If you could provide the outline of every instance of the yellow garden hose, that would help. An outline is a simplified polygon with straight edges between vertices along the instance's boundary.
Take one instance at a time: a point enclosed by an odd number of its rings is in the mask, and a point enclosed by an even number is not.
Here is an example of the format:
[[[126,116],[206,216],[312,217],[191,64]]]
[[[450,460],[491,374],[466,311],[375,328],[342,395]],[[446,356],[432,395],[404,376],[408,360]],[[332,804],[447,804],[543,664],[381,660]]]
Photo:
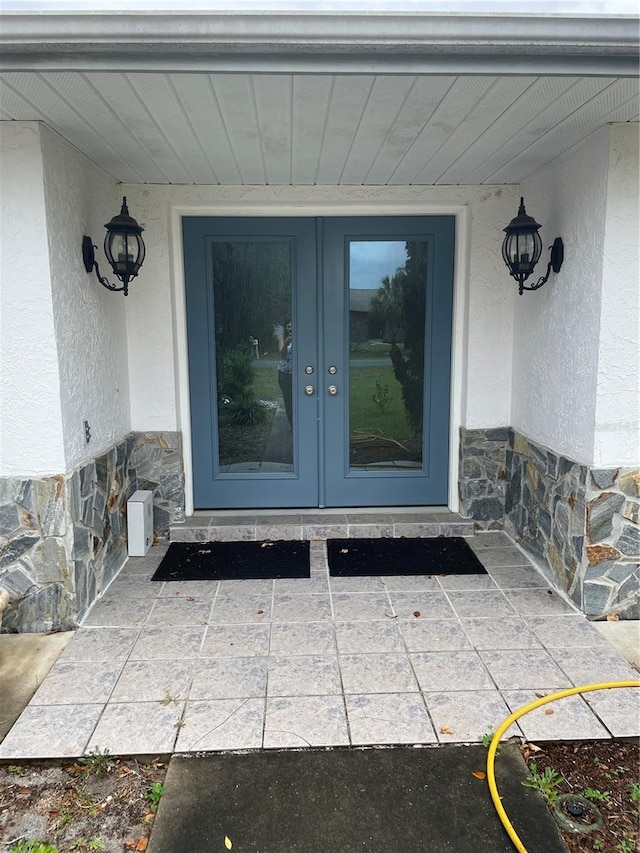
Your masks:
[[[495,808],[500,819],[515,847],[521,853],[528,853],[514,829],[504,809],[496,786],[494,768],[496,751],[501,737],[511,724],[527,713],[547,703],[573,695],[593,691],[614,688],[640,687],[640,680],[628,680],[630,681],[606,682],[581,686],[563,690],[540,698],[520,708],[509,716],[497,729],[490,744],[487,759],[487,778],[492,800]]]

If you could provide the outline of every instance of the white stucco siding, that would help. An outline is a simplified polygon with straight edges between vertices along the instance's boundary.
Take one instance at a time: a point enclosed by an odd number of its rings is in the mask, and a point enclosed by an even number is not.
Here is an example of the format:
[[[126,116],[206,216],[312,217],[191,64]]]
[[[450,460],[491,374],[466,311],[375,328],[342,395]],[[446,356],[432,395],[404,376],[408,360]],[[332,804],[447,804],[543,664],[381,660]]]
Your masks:
[[[639,199],[640,177],[639,124],[615,124],[611,128],[609,155],[609,173],[607,193],[607,212],[604,238],[603,279],[596,406],[594,464],[602,467],[619,465],[632,466],[640,464],[640,280],[639,236],[640,232]]]
[[[0,454],[0,476],[34,476],[59,473],[64,470],[64,449],[60,402],[57,345],[54,326],[41,148],[40,126],[33,122],[0,122]]]
[[[130,213],[145,229],[143,236],[146,248],[144,267],[130,286],[127,309],[128,351],[131,417],[132,429],[142,431],[167,430],[172,431],[179,428],[177,393],[178,362],[175,344],[176,329],[172,267],[173,246],[170,230],[170,205],[173,198],[181,189],[162,186],[128,186],[122,190],[127,196]]]
[[[609,128],[604,128],[523,183],[521,188],[528,214],[542,224],[543,254],[531,281],[544,274],[549,257],[548,248],[557,235],[563,238],[566,258],[560,273],[552,276],[541,289],[516,298],[513,352],[512,424],[517,430],[540,444],[579,462],[591,465],[594,454],[594,427],[598,371],[603,257],[607,191]]]
[[[127,308],[132,428],[138,430],[169,430],[181,428],[179,399],[185,399],[184,372],[180,389],[179,357],[184,347],[184,329],[179,311],[183,295],[181,245],[172,225],[179,221],[178,214],[205,215],[333,215],[434,214],[467,210],[468,229],[460,234],[456,298],[464,303],[458,307],[462,320],[456,331],[463,352],[457,378],[461,424],[470,428],[508,425],[510,412],[512,329],[514,290],[501,258],[502,228],[514,214],[518,193],[514,187],[230,187],[172,187],[126,185],[123,189],[129,200],[131,213],[144,225],[147,254],[143,270],[133,284]]]
[[[60,401],[64,438],[65,470],[69,470],[109,448],[130,430],[126,326],[126,301],[122,293],[111,293],[101,286],[94,273],[87,274],[83,265],[81,247],[83,234],[89,234],[98,248],[96,255],[101,273],[114,283],[120,284],[107,263],[102,249],[105,233],[104,225],[120,210],[121,198],[113,181],[47,127],[42,128],[44,183],[54,316],[60,379]],[[85,444],[84,420],[90,424],[91,441]]]
[[[513,320],[516,292],[501,255],[503,229],[513,216],[513,211],[519,197],[517,187],[485,187],[474,193],[472,208],[468,300],[468,340],[465,354],[467,377],[466,385],[463,389],[463,414],[462,425],[469,429],[510,425],[512,366]]]

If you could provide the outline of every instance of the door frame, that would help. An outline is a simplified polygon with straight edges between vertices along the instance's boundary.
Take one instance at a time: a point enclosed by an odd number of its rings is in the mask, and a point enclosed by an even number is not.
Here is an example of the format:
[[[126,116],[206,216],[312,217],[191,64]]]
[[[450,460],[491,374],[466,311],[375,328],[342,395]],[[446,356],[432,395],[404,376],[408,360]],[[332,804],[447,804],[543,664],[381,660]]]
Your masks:
[[[455,218],[454,278],[449,429],[448,509],[456,513],[459,508],[458,480],[459,474],[459,451],[463,393],[466,382],[465,342],[467,338],[467,315],[470,243],[470,205],[428,203],[421,199],[398,199],[396,192],[387,199],[377,191],[371,193],[371,198],[349,198],[350,187],[327,188],[279,188],[291,191],[305,189],[305,199],[288,198],[279,191],[277,197],[265,198],[265,193],[274,188],[252,188],[262,192],[248,193],[246,187],[224,188],[225,199],[198,204],[170,203],[169,231],[174,317],[174,349],[177,366],[177,428],[182,432],[182,447],[185,482],[185,509],[187,516],[194,513],[192,446],[187,339],[186,300],[182,232],[182,216],[270,217],[302,216],[306,217],[389,216],[418,216],[451,215]],[[366,196],[366,188],[356,187],[359,196]],[[320,199],[312,190],[323,190]],[[235,190],[238,199],[229,198]],[[334,190],[336,198],[331,198],[330,190]]]

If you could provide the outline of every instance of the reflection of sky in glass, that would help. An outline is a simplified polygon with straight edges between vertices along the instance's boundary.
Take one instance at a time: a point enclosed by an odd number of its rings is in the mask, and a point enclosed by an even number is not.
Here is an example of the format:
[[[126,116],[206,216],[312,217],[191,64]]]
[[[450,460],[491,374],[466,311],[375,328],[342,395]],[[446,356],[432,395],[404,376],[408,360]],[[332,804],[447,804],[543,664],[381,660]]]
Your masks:
[[[406,245],[404,241],[351,241],[350,246],[350,278],[349,285],[351,289],[375,289],[380,286],[382,278],[386,276],[392,277],[397,269],[406,263]]]

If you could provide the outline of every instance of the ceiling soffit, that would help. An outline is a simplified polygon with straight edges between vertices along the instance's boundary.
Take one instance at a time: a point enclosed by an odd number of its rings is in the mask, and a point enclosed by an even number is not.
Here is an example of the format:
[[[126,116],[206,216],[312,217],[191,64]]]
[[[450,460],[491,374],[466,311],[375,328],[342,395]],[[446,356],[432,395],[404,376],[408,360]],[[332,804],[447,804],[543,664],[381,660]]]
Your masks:
[[[592,19],[549,17],[386,15],[141,15],[34,15],[2,13],[0,21],[0,120],[42,120],[119,182],[172,184],[435,185],[519,183],[607,123],[638,121],[638,18]]]

